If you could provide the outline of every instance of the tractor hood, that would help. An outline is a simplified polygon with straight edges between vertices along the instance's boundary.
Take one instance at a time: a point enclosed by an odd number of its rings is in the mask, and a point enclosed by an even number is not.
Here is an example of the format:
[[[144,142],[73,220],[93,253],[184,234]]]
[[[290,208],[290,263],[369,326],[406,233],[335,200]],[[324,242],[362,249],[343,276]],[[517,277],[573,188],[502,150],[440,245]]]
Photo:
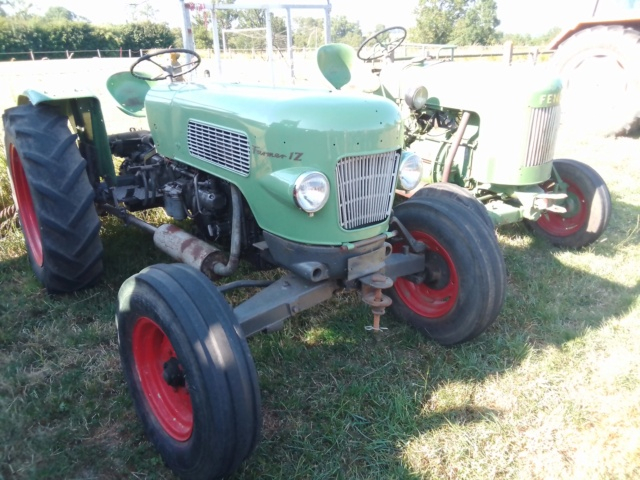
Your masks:
[[[145,104],[149,125],[159,154],[225,179],[237,186],[248,202],[261,228],[296,242],[319,244],[337,244],[369,238],[387,230],[387,221],[351,230],[342,229],[337,221],[340,209],[336,176],[336,167],[341,159],[398,152],[403,146],[402,120],[398,107],[390,100],[364,93],[232,84],[175,84],[153,87],[147,94]],[[306,214],[294,204],[292,192],[297,177],[307,171],[321,172],[329,179],[331,195],[325,206],[313,215]]]
[[[399,112],[395,104],[385,99],[364,94],[294,88],[280,88],[234,84],[213,84],[205,86],[193,84],[172,84],[152,89],[147,95],[145,103],[149,122],[159,153],[171,158],[182,158],[186,153],[183,146],[187,142],[173,141],[165,143],[163,139],[176,138],[176,132],[185,132],[190,119],[246,133],[253,148],[270,153],[270,157],[287,154],[294,148],[309,157],[315,157],[317,161],[324,161],[322,154],[326,147],[339,155],[356,152],[386,150],[396,148],[402,143]],[[300,132],[304,132],[304,144],[301,144]],[[317,147],[322,147],[322,151],[316,151]]]
[[[429,93],[428,104],[433,107],[445,106],[449,108],[474,111],[478,113],[483,113],[497,105],[508,103],[520,109],[527,106],[535,108],[557,105],[560,101],[561,81],[543,67],[535,67],[528,65],[514,65],[510,66],[485,62],[442,62],[429,64],[420,63],[401,66],[399,71],[393,72],[387,69],[383,70],[382,82],[385,88],[395,96],[402,99],[407,88],[418,85],[424,85]]]

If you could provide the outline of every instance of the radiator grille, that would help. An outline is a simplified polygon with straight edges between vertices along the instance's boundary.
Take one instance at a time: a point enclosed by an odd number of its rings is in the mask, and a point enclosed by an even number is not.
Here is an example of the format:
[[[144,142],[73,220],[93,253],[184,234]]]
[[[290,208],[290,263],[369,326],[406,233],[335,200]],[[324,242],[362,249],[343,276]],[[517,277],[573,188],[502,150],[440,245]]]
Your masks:
[[[559,127],[560,115],[560,106],[552,106],[541,108],[531,108],[528,131],[528,140],[525,161],[525,166],[529,167],[541,165],[551,161],[554,153],[557,132]]]
[[[340,224],[347,231],[383,221],[390,215],[395,188],[396,177],[399,165],[400,154],[398,150],[386,153],[370,155],[346,157],[339,162],[336,168],[336,175],[340,213]]]
[[[250,169],[250,147],[248,139],[244,134],[193,121],[189,121],[187,135],[189,153],[195,157],[244,176],[248,176]]]

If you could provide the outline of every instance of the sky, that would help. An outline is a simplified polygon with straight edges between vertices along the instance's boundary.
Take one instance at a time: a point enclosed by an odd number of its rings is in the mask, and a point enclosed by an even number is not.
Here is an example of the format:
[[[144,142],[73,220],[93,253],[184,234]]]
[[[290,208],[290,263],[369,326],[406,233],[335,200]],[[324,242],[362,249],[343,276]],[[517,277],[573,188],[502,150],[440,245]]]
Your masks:
[[[496,0],[498,8],[498,18],[502,21],[497,30],[507,33],[517,33],[537,35],[545,33],[552,28],[569,24],[577,18],[590,16],[593,0]],[[168,23],[172,26],[181,26],[181,17],[180,2],[176,0],[115,0],[99,1],[77,0],[37,0],[35,9],[42,13],[51,6],[61,6],[97,24],[112,23],[125,23],[131,16],[131,12],[150,2],[157,11],[156,20]],[[387,26],[401,25],[409,28],[415,24],[413,12],[419,0],[332,0],[332,16],[345,15],[349,21],[358,21],[365,34],[370,32],[378,23]],[[327,0],[236,0],[236,4],[249,4],[253,5],[304,4],[325,5]],[[322,10],[300,10],[302,16],[322,16]]]

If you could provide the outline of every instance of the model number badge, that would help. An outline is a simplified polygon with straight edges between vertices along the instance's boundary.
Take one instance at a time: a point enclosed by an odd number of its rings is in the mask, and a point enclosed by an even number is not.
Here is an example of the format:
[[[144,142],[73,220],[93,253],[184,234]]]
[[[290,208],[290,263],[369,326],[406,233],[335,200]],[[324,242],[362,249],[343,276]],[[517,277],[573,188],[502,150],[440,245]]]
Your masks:
[[[295,161],[302,161],[303,152],[297,152],[281,153],[271,152],[263,150],[256,146],[253,146],[253,153],[264,157],[280,159],[287,159]]]

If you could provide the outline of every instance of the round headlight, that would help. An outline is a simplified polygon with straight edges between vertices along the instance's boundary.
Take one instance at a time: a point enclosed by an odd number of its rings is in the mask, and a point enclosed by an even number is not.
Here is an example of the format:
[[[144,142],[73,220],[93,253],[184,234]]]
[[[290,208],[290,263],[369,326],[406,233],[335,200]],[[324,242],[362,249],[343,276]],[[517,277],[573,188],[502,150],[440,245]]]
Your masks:
[[[427,88],[421,85],[416,87],[414,86],[407,89],[405,93],[405,101],[409,108],[413,110],[419,110],[423,108],[426,104],[428,99],[428,93]]]
[[[303,210],[308,213],[313,213],[319,211],[326,203],[329,197],[330,187],[329,182],[326,176],[319,172],[308,172],[299,176],[296,181],[294,187],[294,198],[297,205]]]
[[[397,188],[408,191],[412,190],[417,187],[422,177],[423,167],[421,158],[413,152],[403,152],[399,169],[397,184]]]

